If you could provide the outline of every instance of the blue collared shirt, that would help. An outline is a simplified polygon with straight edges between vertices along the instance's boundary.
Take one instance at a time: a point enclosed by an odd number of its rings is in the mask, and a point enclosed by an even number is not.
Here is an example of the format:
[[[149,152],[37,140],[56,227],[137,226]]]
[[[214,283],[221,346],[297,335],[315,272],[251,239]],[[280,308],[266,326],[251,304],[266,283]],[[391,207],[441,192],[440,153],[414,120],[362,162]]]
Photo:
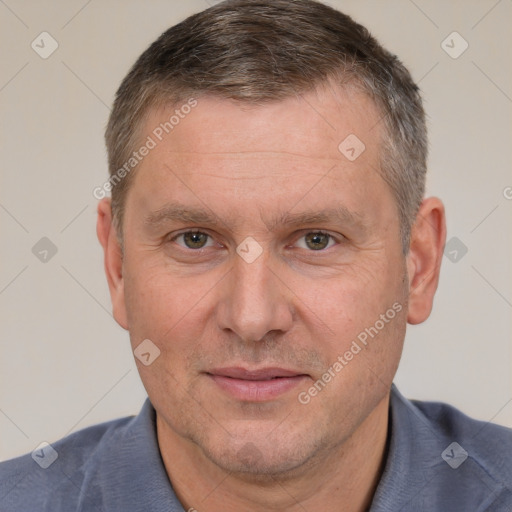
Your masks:
[[[392,386],[390,405],[390,441],[384,470],[369,512],[512,512],[512,430],[492,424],[471,419],[447,404],[408,401]],[[121,419],[84,429],[48,446],[44,446],[32,453],[0,464],[0,512],[133,512],[137,511],[168,512],[185,512],[174,492],[161,459],[156,436],[155,412],[148,399],[138,416]]]

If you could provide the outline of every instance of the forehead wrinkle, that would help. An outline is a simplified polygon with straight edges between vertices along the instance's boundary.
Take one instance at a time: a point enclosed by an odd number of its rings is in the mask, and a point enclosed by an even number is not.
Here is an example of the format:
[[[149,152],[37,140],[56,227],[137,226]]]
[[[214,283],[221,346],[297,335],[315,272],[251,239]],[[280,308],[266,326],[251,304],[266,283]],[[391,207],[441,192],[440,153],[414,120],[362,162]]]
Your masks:
[[[212,212],[200,207],[195,207],[191,208],[176,202],[172,202],[167,204],[155,211],[147,215],[144,220],[144,225],[156,226],[168,221],[177,221],[195,223],[199,224],[203,223],[208,224],[214,224],[219,222],[218,216]]]
[[[300,159],[313,160],[340,161],[342,160],[341,155],[332,156],[310,155],[286,151],[246,150],[248,151],[198,151],[167,151],[166,153],[178,156],[182,155],[185,157],[189,155],[212,156],[230,157],[235,158],[240,156],[247,159],[252,158],[260,158],[265,156],[274,157],[287,158],[291,156]]]
[[[359,212],[352,211],[342,205],[334,208],[327,208],[320,210],[314,210],[297,213],[285,212],[271,218],[267,221],[264,219],[263,212],[260,212],[260,216],[269,231],[274,231],[281,226],[290,227],[304,225],[319,225],[333,222],[337,224],[348,225],[355,227],[362,228],[367,228],[367,223]]]
[[[367,223],[359,213],[350,210],[343,206],[338,207],[294,213],[286,212],[275,215],[266,221],[263,211],[259,210],[259,217],[269,232],[274,232],[281,227],[293,227],[317,225],[333,223],[352,226],[356,228],[364,229],[368,227]],[[229,225],[235,232],[243,219],[237,216],[232,217],[228,222],[222,221],[218,215],[201,207],[190,207],[176,202],[172,202],[147,215],[144,220],[144,224],[151,227],[157,227],[162,224],[173,221],[187,223],[211,225]]]

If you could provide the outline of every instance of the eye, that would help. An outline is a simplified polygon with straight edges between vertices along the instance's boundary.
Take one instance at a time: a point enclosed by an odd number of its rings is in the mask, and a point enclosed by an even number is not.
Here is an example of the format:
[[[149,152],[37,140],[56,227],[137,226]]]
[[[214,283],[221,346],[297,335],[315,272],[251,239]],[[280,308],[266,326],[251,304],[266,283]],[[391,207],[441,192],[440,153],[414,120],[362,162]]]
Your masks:
[[[198,231],[189,231],[180,234],[173,238],[172,241],[176,241],[180,245],[189,249],[201,249],[213,245],[213,241],[208,239],[212,238],[208,234]]]
[[[319,231],[308,233],[302,237],[298,240],[297,245],[301,248],[317,251],[323,250],[334,245],[335,242],[332,236],[326,233]]]

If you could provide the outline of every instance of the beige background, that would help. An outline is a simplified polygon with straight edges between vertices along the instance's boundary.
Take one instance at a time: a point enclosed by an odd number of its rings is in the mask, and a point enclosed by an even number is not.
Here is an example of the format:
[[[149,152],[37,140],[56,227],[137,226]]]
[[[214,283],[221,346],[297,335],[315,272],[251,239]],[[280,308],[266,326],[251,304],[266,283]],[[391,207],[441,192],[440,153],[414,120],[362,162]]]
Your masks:
[[[100,249],[95,236],[95,203],[92,191],[107,178],[103,132],[115,90],[135,58],[167,27],[214,2],[203,0],[171,1],[58,0],[44,1],[0,0],[1,69],[0,73],[1,147],[0,223],[1,227],[0,322],[0,460],[31,450],[44,440],[52,442],[71,431],[118,416],[137,413],[145,397],[129,347],[127,334],[112,320]],[[428,323],[408,329],[405,353],[395,382],[407,397],[448,401],[472,416],[512,426],[511,266],[512,258],[511,229],[512,199],[511,151],[512,109],[511,42],[512,1],[508,0],[454,0],[329,1],[370,28],[385,45],[401,57],[423,89],[430,127],[431,153],[428,192],[442,197],[447,207],[449,238],[456,237],[467,247],[467,253],[455,263],[445,256],[437,302]],[[42,31],[48,31],[60,46],[51,56],[43,60],[30,46]],[[445,52],[440,44],[455,30],[470,44],[467,50],[455,60]],[[44,263],[31,250],[42,237],[50,238],[58,252]],[[453,54],[462,48],[463,40],[453,35],[447,41]]]

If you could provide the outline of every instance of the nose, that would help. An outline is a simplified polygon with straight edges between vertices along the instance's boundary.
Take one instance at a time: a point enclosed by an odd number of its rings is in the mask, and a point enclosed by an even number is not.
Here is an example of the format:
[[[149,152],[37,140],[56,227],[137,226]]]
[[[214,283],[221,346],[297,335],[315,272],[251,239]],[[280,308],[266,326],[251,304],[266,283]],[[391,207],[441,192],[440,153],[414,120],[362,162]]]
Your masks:
[[[293,322],[293,316],[292,293],[276,270],[270,267],[268,254],[264,251],[259,258],[249,263],[237,255],[234,256],[234,267],[223,284],[222,295],[217,308],[217,317],[219,329],[232,331],[242,340],[248,342],[260,341],[270,333],[275,334],[279,332],[283,333],[291,329]]]

